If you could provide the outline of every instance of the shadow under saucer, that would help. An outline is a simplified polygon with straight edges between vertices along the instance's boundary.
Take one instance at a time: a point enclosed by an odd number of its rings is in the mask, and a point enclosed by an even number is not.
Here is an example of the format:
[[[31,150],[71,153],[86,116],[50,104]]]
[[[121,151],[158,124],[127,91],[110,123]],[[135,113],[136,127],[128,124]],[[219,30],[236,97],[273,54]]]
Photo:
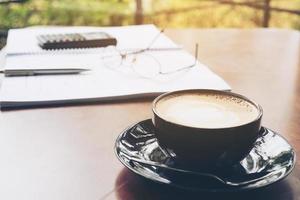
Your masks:
[[[279,200],[295,200],[293,192],[288,181],[284,180],[273,184],[269,186],[253,190],[248,191],[230,192],[209,192],[193,191],[175,188],[168,185],[156,183],[143,178],[124,168],[120,173],[116,181],[115,185],[116,191],[116,198],[122,200],[138,200],[142,199],[146,200],[159,199],[205,199],[216,200],[227,199],[234,200],[241,199],[246,200],[261,199],[268,200],[266,199]]]

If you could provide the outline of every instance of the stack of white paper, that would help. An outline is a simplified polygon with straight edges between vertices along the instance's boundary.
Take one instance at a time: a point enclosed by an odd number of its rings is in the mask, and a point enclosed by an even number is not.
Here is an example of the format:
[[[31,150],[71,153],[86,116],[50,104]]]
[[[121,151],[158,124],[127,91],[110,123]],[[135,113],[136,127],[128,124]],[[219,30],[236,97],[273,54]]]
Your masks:
[[[193,68],[175,73],[164,75],[159,75],[150,78],[141,76],[129,67],[123,68],[113,69],[104,64],[101,56],[107,48],[82,50],[68,50],[52,52],[42,50],[37,44],[36,35],[40,34],[76,32],[104,31],[117,38],[118,43],[117,48],[121,50],[136,49],[142,49],[147,47],[151,41],[160,31],[153,25],[142,25],[140,26],[114,27],[106,28],[84,27],[52,28],[43,27],[37,28],[14,29],[9,31],[6,52],[6,60],[5,69],[48,68],[88,68],[92,71],[74,75],[11,77],[4,78],[0,92],[1,109],[20,108],[31,106],[45,106],[62,104],[83,103],[107,101],[118,99],[125,99],[157,95],[164,92],[176,90],[201,88],[210,89],[229,90],[230,88],[222,79],[213,73],[205,66],[199,63]],[[195,58],[183,50],[178,50],[148,51],[146,55],[152,57],[160,63],[161,71],[173,71],[176,69],[193,64]],[[165,36],[161,35],[157,41],[153,44],[152,48],[168,48],[173,49],[178,46]],[[145,60],[145,67],[153,67]]]

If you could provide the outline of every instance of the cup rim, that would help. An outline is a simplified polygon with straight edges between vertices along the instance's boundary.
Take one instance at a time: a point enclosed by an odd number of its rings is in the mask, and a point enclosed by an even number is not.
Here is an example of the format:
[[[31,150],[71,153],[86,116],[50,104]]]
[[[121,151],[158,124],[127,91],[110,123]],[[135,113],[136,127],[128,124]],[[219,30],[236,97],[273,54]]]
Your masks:
[[[204,89],[203,89],[188,89],[184,90],[178,90],[164,93],[155,98],[152,103],[152,112],[158,117],[164,121],[168,123],[176,125],[182,127],[195,129],[200,130],[219,130],[237,128],[242,127],[255,122],[261,119],[263,114],[263,110],[261,106],[259,104],[245,96],[240,94],[225,90]],[[258,114],[256,118],[248,122],[235,126],[222,127],[210,128],[189,126],[182,124],[176,123],[162,117],[157,111],[156,106],[159,101],[163,98],[170,95],[184,93],[189,93],[192,92],[209,92],[213,93],[224,94],[243,99],[254,105],[257,109],[259,113]]]

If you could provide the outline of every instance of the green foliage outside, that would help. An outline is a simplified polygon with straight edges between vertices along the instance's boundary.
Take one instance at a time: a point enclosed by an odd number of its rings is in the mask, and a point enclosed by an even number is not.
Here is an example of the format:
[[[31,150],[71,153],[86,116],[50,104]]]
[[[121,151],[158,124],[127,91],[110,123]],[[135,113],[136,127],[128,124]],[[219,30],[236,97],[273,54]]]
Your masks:
[[[25,3],[19,4],[14,3],[10,4],[0,4],[0,29],[8,29],[14,27],[23,27],[35,25],[86,25],[97,26],[120,25],[135,24],[135,0],[27,0]],[[202,0],[144,0],[143,5],[144,23],[153,23],[159,26],[168,27],[224,27],[245,28],[260,27],[262,23],[262,11],[247,7],[218,4],[214,1]],[[270,22],[270,27],[275,27],[295,29],[300,29],[300,15],[295,15],[286,13],[272,12]],[[271,6],[291,9],[300,10],[300,0],[271,0]]]

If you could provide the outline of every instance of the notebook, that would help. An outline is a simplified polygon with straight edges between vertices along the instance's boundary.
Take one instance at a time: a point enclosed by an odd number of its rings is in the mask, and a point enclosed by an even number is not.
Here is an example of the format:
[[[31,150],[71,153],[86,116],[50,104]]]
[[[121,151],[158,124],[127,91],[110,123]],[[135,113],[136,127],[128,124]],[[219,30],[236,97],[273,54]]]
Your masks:
[[[129,51],[135,49],[142,49],[146,47],[154,36],[158,34],[159,30],[153,25],[141,25],[139,26],[111,27],[102,28],[92,27],[39,27],[10,30],[5,51],[6,55],[5,60],[5,69],[48,68],[68,68],[88,68],[92,70],[81,74],[71,75],[47,76],[5,77],[3,80],[0,92],[0,100],[1,110],[26,108],[101,102],[120,100],[144,97],[153,97],[165,92],[186,89],[207,89],[230,90],[229,85],[221,78],[212,72],[209,68],[198,61],[195,66],[187,70],[162,76],[148,78],[142,77],[129,67],[113,69],[104,64],[101,55],[108,49],[104,48],[94,49],[64,50],[51,52],[43,50],[37,45],[36,35],[46,33],[87,32],[100,30],[104,31],[117,38],[118,42],[117,49],[124,51]],[[186,66],[195,63],[195,58],[164,35],[163,34],[151,48],[158,49],[163,48],[172,50],[158,50],[148,51],[143,62],[145,68],[152,67],[147,60],[149,56],[157,60],[164,71],[173,71],[182,66]]]

